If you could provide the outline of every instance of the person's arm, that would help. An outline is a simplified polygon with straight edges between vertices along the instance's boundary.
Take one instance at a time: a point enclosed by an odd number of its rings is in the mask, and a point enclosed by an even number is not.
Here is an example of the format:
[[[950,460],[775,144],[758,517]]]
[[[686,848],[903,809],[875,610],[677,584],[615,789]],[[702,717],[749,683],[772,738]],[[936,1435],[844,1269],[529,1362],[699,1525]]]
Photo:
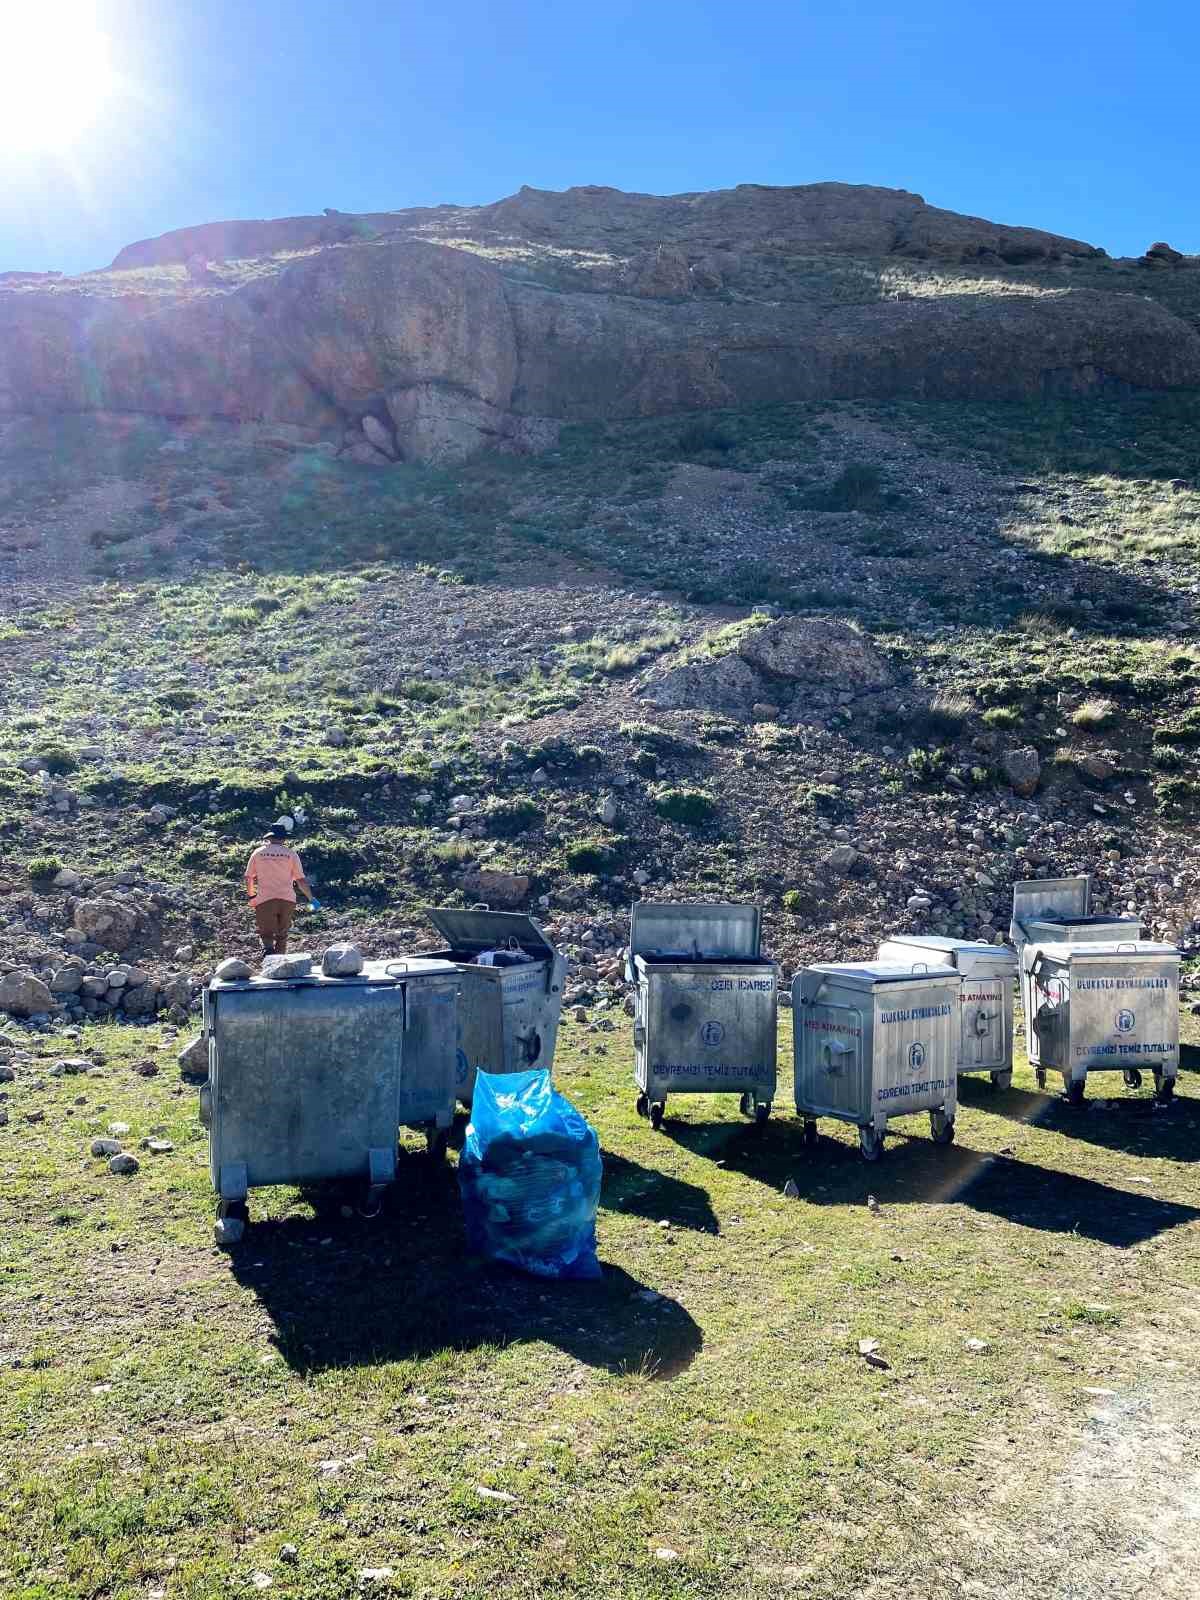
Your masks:
[[[315,897],[304,875],[304,870],[298,854],[293,851],[293,879],[295,886],[308,902],[312,902]]]
[[[252,902],[257,896],[257,878],[255,867],[254,855],[252,854],[247,865],[245,876],[245,885],[248,897]]]

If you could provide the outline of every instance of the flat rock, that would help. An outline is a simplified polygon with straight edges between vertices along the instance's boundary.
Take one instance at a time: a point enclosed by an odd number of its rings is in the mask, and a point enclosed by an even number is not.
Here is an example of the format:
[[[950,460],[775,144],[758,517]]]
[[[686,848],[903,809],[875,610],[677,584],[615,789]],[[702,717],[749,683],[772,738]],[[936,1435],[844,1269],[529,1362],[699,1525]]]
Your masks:
[[[298,952],[291,954],[277,954],[264,957],[260,974],[265,978],[278,981],[312,975],[313,957],[307,953]]]
[[[93,1157],[109,1158],[122,1154],[122,1147],[118,1140],[108,1137],[98,1137],[91,1142],[90,1152]]]
[[[225,959],[218,964],[213,975],[215,980],[223,982],[248,981],[252,975],[252,969],[249,963],[239,958],[230,957]]]
[[[135,1157],[127,1153],[122,1153],[112,1156],[108,1163],[108,1170],[112,1175],[129,1176],[136,1174],[140,1169],[140,1164]]]

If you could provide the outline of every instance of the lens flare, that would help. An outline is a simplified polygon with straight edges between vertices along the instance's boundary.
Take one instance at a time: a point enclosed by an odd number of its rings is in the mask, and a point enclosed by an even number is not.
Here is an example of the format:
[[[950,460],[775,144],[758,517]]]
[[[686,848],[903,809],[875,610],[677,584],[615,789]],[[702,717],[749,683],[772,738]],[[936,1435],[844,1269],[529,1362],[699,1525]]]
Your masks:
[[[67,152],[94,126],[112,98],[117,84],[108,42],[97,24],[93,6],[82,3],[37,4],[35,0],[0,0],[0,168],[22,152]]]

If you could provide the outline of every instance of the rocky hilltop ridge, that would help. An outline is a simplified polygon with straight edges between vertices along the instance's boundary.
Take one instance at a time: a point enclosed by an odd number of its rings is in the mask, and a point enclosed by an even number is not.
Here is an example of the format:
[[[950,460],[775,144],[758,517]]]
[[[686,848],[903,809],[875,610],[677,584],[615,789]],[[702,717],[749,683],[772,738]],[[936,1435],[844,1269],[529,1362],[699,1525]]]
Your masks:
[[[1044,393],[1200,385],[1200,332],[1192,320],[1142,291],[1159,274],[1136,274],[1084,241],[942,211],[907,191],[827,183],[785,188],[755,186],[658,198],[587,185],[557,193],[526,188],[492,205],[229,222],[184,229],[126,247],[105,273],[0,282],[0,416],[106,411],[232,420],[304,429],[306,440],[369,463],[463,458],[482,448],[535,449],[553,439],[561,423],[643,417],[695,410],[862,397],[1021,399]],[[1192,263],[1160,254],[1144,259],[1172,272]]]

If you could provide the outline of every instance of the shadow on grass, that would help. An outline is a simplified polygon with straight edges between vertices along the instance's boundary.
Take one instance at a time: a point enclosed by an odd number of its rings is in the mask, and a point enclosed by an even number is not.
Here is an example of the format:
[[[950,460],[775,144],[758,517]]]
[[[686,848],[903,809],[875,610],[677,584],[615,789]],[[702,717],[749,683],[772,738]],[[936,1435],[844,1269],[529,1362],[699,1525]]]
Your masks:
[[[663,1124],[672,1137],[695,1154],[722,1160],[725,1167],[780,1193],[791,1178],[803,1200],[816,1205],[865,1207],[870,1194],[882,1205],[960,1203],[1022,1225],[1052,1232],[1072,1233],[1117,1247],[1128,1247],[1200,1218],[1200,1207],[1169,1202],[1050,1168],[957,1145],[937,1146],[929,1138],[896,1129],[889,1133],[885,1155],[876,1163],[862,1162],[855,1145],[821,1136],[813,1147],[801,1143],[800,1123],[788,1120],[753,1129],[733,1124]],[[1130,1100],[1128,1108],[1138,1121],[1103,1112],[1073,1112],[1041,1096],[1014,1091],[995,1097],[997,1105],[1016,1099],[1034,1103],[1043,1113],[1017,1119],[1048,1126],[1061,1113],[1065,1129],[1099,1122],[1096,1141],[1127,1152],[1135,1147],[1133,1128],[1142,1127],[1148,1135],[1147,1152],[1174,1159],[1196,1160],[1195,1133],[1187,1128],[1189,1107],[1184,1102],[1165,1114],[1150,1114],[1148,1100]]]
[[[1187,1164],[1200,1160],[1200,1144],[1187,1124],[1194,1119],[1193,1104],[1178,1099],[1167,1109],[1155,1109],[1150,1093],[1125,1090],[1119,1072],[1092,1076],[1083,1108],[1071,1107],[1060,1093],[1012,1089],[997,1094],[982,1080],[967,1078],[959,1079],[959,1105],[997,1115],[1013,1122],[1051,1130],[1092,1145],[1133,1155],[1151,1154]]]
[[[426,1357],[442,1351],[543,1341],[556,1346],[583,1363],[617,1374],[636,1372],[659,1380],[674,1377],[691,1363],[703,1343],[700,1328],[677,1301],[654,1293],[622,1270],[606,1265],[602,1281],[562,1283],[528,1277],[468,1255],[455,1173],[416,1153],[401,1160],[399,1176],[378,1219],[342,1218],[331,1191],[321,1217],[252,1221],[243,1242],[229,1255],[234,1277],[257,1296],[274,1327],[274,1341],[291,1368],[302,1373]]]
[[[609,1150],[603,1150],[604,1178],[600,1203],[602,1208],[658,1221],[669,1220],[674,1227],[716,1234],[720,1229],[706,1189],[636,1163]]]

